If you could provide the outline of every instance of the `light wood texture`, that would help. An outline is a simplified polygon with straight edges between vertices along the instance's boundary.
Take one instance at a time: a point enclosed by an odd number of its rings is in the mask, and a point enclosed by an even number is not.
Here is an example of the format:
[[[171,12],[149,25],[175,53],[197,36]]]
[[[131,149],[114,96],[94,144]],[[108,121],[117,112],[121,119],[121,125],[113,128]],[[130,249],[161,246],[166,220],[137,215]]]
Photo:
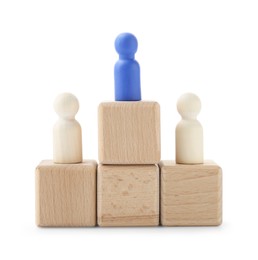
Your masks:
[[[78,111],[79,107],[79,103],[77,99],[73,94],[69,93],[63,93],[56,97],[54,104],[55,112],[59,115],[59,119],[54,126],[53,131],[53,161],[56,163],[77,163],[82,162],[82,138],[81,127],[79,123],[75,120],[75,116]]]
[[[98,203],[98,225],[103,226],[155,226],[159,225],[159,169],[157,165],[129,166],[124,166],[98,165],[98,193],[97,197]]]
[[[161,171],[161,224],[165,226],[199,226],[220,225],[222,221],[222,171],[220,167],[211,161],[207,161],[203,164],[195,165],[187,165],[177,164],[173,161],[161,161],[160,165]]]
[[[105,164],[157,164],[160,160],[160,108],[157,102],[138,101],[140,102],[108,102],[99,104],[99,120],[99,162]]]
[[[53,161],[42,161],[36,169],[36,222],[38,226],[96,226],[96,177],[97,165],[95,161],[87,160],[82,163],[76,164],[54,164]]]
[[[196,118],[199,113],[201,109],[201,102],[198,96],[192,93],[186,93],[180,97],[177,103],[177,107],[178,111],[182,117],[182,120],[178,124],[176,128],[176,162],[184,164],[196,164],[203,163],[203,131],[202,127],[200,123]]]

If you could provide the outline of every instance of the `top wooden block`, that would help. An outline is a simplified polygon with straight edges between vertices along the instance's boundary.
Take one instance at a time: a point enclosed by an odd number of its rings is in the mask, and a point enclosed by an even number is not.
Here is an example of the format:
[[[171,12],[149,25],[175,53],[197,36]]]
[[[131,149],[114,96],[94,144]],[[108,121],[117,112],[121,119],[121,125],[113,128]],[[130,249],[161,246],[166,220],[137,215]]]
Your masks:
[[[99,162],[103,164],[157,164],[160,160],[161,153],[160,142],[160,107],[157,102],[143,101],[134,102],[130,101],[131,102],[104,102],[99,105],[98,115],[99,131],[98,129],[99,141]]]

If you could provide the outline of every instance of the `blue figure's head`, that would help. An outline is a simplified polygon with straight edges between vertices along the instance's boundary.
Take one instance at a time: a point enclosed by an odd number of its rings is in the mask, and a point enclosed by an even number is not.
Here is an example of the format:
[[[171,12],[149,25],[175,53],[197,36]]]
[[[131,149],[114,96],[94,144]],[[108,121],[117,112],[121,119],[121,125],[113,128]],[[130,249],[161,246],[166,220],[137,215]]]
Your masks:
[[[129,33],[123,33],[118,35],[115,41],[115,48],[121,59],[122,58],[129,59],[133,59],[138,47],[138,43],[136,38],[133,34]]]

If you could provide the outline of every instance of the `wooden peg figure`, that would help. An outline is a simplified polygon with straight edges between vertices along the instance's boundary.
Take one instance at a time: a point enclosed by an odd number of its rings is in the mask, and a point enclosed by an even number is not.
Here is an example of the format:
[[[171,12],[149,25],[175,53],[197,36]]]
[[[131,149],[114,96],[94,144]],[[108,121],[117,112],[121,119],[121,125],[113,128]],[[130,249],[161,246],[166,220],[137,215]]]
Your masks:
[[[75,120],[75,116],[78,111],[79,107],[79,103],[77,98],[72,94],[68,93],[63,93],[56,97],[54,104],[54,108],[56,112],[59,116],[58,120],[54,126],[53,131],[53,159],[54,163],[62,163],[67,164],[78,163],[82,162],[82,140],[81,127],[79,123]]]
[[[183,164],[199,164],[203,163],[203,131],[202,126],[196,118],[199,113],[201,109],[201,102],[198,96],[192,93],[186,93],[180,97],[177,103],[177,109],[179,113],[182,117],[182,120],[178,124],[176,128],[176,163]]]
[[[115,48],[119,56],[119,60],[116,62],[114,70],[115,82],[115,101],[141,101],[140,71],[140,67],[138,63],[135,59],[135,54],[138,47],[138,43],[136,38],[133,34],[129,33],[123,33],[118,35],[115,41]]]

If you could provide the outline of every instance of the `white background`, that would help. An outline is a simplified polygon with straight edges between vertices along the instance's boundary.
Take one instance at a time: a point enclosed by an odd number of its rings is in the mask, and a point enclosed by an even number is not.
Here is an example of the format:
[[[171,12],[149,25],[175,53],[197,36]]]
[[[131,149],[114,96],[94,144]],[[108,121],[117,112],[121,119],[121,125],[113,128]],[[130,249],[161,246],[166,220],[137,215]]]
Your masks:
[[[190,259],[257,259],[258,205],[258,126],[257,122],[258,102],[258,2],[248,0],[184,1],[102,0],[86,1],[26,0],[22,1],[0,0],[0,214],[0,234],[1,242],[0,259]],[[57,118],[53,109],[53,101],[56,95],[65,91],[73,92],[80,100],[80,110],[77,116],[83,129],[84,158],[97,158],[97,107],[100,102],[113,99],[113,67],[117,57],[114,47],[114,40],[119,32],[130,31],[138,37],[139,47],[136,57],[141,67],[142,99],[155,100],[161,104],[162,159],[174,159],[174,128],[180,118],[176,110],[176,100],[183,92],[190,91],[199,95],[202,101],[202,111],[198,119],[203,123],[205,138],[205,157],[216,161],[224,170],[224,195],[223,199],[224,221],[222,226],[210,228],[93,228],[47,229],[37,228],[34,223],[34,169],[41,160],[52,157],[52,126]]]

